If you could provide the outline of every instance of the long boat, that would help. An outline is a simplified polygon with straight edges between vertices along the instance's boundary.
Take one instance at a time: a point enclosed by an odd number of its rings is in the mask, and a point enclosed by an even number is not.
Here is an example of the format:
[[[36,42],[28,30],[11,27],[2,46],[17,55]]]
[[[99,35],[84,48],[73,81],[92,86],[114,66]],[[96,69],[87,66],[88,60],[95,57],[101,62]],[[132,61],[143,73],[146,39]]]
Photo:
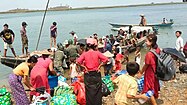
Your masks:
[[[149,26],[132,26],[131,31],[134,32],[138,33],[138,32],[146,30],[147,32],[151,32],[155,31],[153,27]],[[127,25],[126,27],[122,27],[116,28],[118,27],[114,27],[110,30],[115,31],[119,31],[121,29],[124,31],[128,31],[129,29],[129,28]]]
[[[10,57],[4,57],[0,56],[0,60],[2,64],[9,67],[14,68],[21,63],[26,61],[28,58],[21,58],[17,57],[17,58],[9,56]]]
[[[0,60],[1,64],[2,64],[11,68],[14,68],[20,64],[20,63],[25,62],[27,61],[29,57],[24,56],[22,55],[18,57],[9,56],[5,57],[4,57],[0,55]],[[43,54],[41,53],[46,51],[48,50],[43,50],[41,51],[35,51],[30,54],[32,57],[32,55],[36,55],[40,56]]]
[[[131,45],[121,46],[122,49],[124,50],[124,49],[128,50],[129,53],[131,53],[135,51],[136,49],[136,47],[142,47],[145,42],[146,38],[146,36],[142,37],[142,38],[137,40],[136,46]]]
[[[169,22],[167,23],[163,23],[149,24],[145,26],[158,27],[171,27],[171,25],[175,22]],[[135,26],[140,26],[137,24],[123,24],[113,23],[109,23],[111,26],[117,28],[122,27]]]

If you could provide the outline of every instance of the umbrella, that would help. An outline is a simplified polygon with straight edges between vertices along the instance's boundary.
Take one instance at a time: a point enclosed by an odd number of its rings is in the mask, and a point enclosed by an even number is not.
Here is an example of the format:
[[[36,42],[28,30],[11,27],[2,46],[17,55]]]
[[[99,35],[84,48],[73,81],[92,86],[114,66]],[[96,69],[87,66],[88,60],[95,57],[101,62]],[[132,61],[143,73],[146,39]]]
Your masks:
[[[79,45],[80,44],[86,45],[86,39],[80,39],[77,41]]]
[[[182,62],[186,62],[185,58],[182,53],[178,51],[174,48],[165,48],[162,50],[166,53],[171,54],[169,55],[173,55],[177,57],[178,57],[178,59]]]

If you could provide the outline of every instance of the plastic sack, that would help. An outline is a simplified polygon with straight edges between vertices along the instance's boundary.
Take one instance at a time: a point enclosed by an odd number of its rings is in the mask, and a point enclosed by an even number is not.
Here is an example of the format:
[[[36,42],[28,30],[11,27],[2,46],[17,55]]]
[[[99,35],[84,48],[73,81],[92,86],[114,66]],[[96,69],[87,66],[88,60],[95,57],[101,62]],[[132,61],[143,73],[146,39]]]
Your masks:
[[[68,93],[72,94],[73,92],[73,88],[68,86],[69,87],[63,86],[57,86],[59,87],[55,87],[54,90],[54,96],[58,96],[66,93],[67,94]]]
[[[74,86],[74,94],[75,92],[77,102],[81,105],[86,105],[86,101],[85,92],[85,84],[81,82],[77,81],[78,82],[75,82],[71,85]]]
[[[0,105],[11,105],[11,97],[10,92],[7,91],[7,89],[3,87],[4,88],[0,88]]]
[[[110,92],[113,92],[114,90],[114,85],[111,80],[111,78],[110,80],[111,76],[106,76],[102,78],[103,83],[106,84],[106,85]]]
[[[63,86],[68,87],[69,86],[66,82],[66,78],[62,76],[58,76],[58,86]]]
[[[61,96],[54,96],[51,100],[51,101],[50,105],[77,105],[76,99],[74,94],[66,93],[64,94],[59,95]]]
[[[34,102],[31,104],[29,105],[49,105],[50,103],[51,97],[49,93],[45,92],[45,93],[40,95],[40,96],[35,97]]]

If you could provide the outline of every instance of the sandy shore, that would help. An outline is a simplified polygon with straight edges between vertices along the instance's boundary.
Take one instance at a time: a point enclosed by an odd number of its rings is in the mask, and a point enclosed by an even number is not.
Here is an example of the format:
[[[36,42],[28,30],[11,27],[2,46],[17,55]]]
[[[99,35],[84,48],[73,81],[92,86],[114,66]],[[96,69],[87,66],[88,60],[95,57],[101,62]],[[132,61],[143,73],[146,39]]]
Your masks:
[[[176,79],[174,80],[163,82],[162,85],[159,97],[157,100],[158,105],[186,105],[187,101],[187,74],[183,74],[177,73],[176,75]],[[114,105],[114,98],[116,90],[110,95],[106,97],[103,97],[103,105]],[[141,52],[142,52],[141,67],[143,66],[145,53],[146,53],[146,49],[142,49]],[[134,53],[132,53],[129,55],[130,61],[134,61]],[[10,90],[8,84],[5,84],[5,85],[10,92]],[[136,101],[135,100],[134,105],[138,105],[140,104]],[[102,76],[104,76],[104,72],[103,69],[101,70]],[[150,105],[150,103],[146,102],[148,103],[142,104],[145,105]],[[13,105],[15,105],[14,101],[13,100]],[[65,77],[68,77],[68,75],[65,75]],[[68,80],[68,84],[69,82],[71,80]],[[125,68],[125,64],[123,67]],[[67,72],[69,70],[65,71]]]

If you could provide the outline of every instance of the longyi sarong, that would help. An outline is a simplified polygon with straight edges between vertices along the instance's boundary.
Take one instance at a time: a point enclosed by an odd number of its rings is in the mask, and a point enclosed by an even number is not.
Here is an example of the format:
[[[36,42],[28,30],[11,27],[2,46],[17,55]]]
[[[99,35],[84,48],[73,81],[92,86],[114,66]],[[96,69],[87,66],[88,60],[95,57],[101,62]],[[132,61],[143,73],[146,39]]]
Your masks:
[[[29,98],[28,100],[27,95],[25,91],[22,82],[21,84],[22,78],[21,76],[18,76],[14,74],[10,74],[9,77],[9,83],[12,93],[13,97],[15,101],[16,105],[30,105]]]
[[[84,79],[85,87],[86,93],[85,91],[86,95],[86,105],[102,105],[102,94],[101,92],[102,86],[101,73],[96,71],[92,71],[88,73],[85,73],[84,75]]]

